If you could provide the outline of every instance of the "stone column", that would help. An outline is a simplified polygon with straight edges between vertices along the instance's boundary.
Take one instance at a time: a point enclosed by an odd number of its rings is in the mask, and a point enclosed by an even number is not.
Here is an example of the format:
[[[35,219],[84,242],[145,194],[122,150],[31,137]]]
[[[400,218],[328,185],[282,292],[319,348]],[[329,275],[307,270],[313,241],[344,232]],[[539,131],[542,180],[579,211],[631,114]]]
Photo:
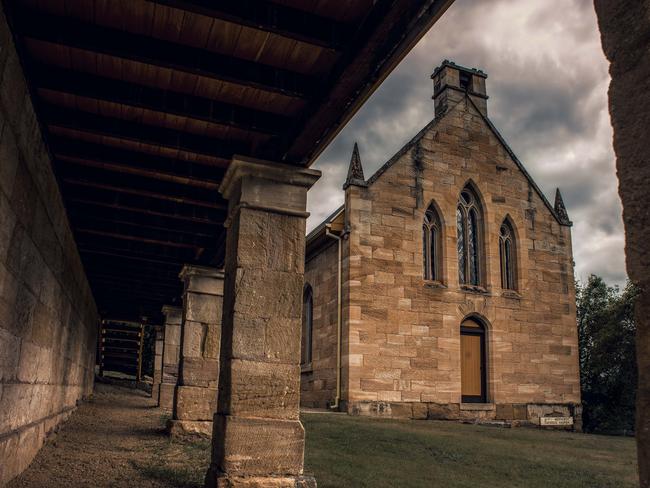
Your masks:
[[[220,348],[223,294],[223,273],[213,268],[185,265],[179,275],[184,282],[183,305],[183,318],[181,326],[181,350],[179,368],[179,379],[175,394],[173,416],[169,423],[169,430],[172,435],[181,435],[194,434],[211,436],[212,432],[213,418],[216,408],[219,373],[219,352]]]
[[[609,110],[614,131],[613,145],[617,158],[616,162],[626,239],[626,265],[628,276],[638,289],[635,306],[636,338],[636,354],[638,370],[638,385],[636,399],[636,436],[640,488],[650,488],[650,244],[650,213],[648,209],[648,182],[650,178],[650,146],[646,140],[650,118],[650,57],[647,34],[650,29],[649,1],[595,0],[595,4],[604,52],[610,62]]]
[[[182,315],[182,310],[178,307],[164,306],[162,311],[165,316],[164,333],[164,339],[162,365],[162,377],[160,387],[158,404],[160,408],[171,410],[173,409],[174,393],[178,378],[180,347],[180,330]]]
[[[153,376],[152,389],[152,398],[158,400],[159,398],[160,385],[162,378],[162,361],[164,341],[164,332],[162,326],[155,326],[154,331],[155,331],[154,354]]]
[[[229,202],[221,352],[221,365],[217,412],[214,418],[212,463],[206,478],[206,487],[312,488],[316,486],[315,479],[303,475],[304,453],[304,430],[299,418],[301,316],[304,265],[306,204],[307,191],[319,178],[321,172],[297,167],[234,157],[219,190]]]

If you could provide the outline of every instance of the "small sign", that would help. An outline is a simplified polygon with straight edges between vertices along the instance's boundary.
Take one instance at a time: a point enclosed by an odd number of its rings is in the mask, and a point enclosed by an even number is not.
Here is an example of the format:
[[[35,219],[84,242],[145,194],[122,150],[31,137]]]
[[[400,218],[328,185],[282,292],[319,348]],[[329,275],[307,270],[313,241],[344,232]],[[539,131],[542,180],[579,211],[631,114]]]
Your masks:
[[[568,426],[573,425],[573,417],[540,417],[540,426]]]

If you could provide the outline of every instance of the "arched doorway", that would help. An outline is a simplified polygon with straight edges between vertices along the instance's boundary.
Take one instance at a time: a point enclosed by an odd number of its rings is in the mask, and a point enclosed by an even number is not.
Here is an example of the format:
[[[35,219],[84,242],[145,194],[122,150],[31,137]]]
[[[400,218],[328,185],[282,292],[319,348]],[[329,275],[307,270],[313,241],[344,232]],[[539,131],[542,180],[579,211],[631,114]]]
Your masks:
[[[486,358],[485,335],[485,327],[475,319],[470,318],[465,320],[461,323],[461,343],[460,347],[461,359],[461,401],[464,403],[486,403],[487,399],[486,376]]]

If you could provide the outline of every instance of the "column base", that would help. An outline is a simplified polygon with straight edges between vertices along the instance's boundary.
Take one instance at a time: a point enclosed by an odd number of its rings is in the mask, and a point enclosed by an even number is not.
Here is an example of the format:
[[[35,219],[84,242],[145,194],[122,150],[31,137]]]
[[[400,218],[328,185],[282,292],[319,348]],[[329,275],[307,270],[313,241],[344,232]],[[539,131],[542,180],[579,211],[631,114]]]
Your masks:
[[[209,438],[212,438],[213,422],[211,421],[202,421],[180,420],[168,420],[167,425],[167,432],[173,437],[180,437],[197,436]]]
[[[247,477],[229,476],[225,473],[215,472],[212,467],[208,469],[205,482],[205,488],[317,488],[317,483],[314,477],[306,475],[296,476],[287,476],[269,477],[255,476]]]

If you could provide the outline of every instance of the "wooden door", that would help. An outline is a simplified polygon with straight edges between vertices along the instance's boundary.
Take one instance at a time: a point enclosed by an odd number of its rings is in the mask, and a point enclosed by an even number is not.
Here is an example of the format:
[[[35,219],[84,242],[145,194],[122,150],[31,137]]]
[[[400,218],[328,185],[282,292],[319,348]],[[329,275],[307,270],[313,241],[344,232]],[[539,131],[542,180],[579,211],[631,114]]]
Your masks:
[[[463,402],[485,402],[485,373],[484,330],[480,325],[474,322],[466,321],[461,328],[461,394]]]

